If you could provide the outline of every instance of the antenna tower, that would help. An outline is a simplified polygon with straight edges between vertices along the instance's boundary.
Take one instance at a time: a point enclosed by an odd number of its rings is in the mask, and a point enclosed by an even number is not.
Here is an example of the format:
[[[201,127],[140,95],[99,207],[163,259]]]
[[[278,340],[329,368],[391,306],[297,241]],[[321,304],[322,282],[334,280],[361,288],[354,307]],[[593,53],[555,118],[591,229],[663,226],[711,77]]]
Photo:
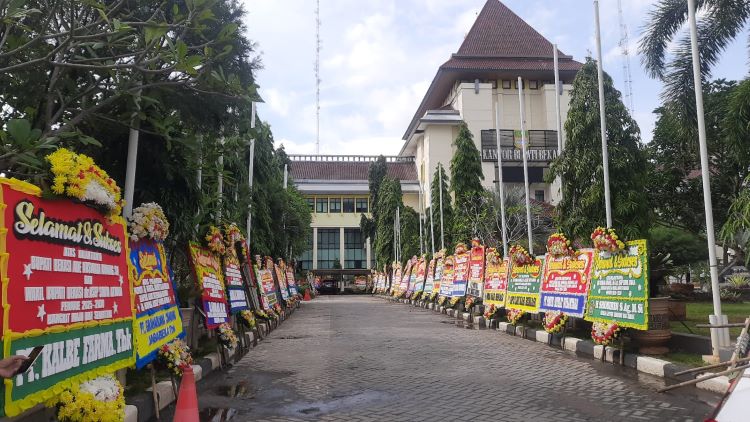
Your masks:
[[[320,0],[316,0],[316,9],[315,13],[316,19],[316,49],[315,68],[316,90],[316,154],[320,156],[320,81],[321,83],[320,74],[320,52],[321,48],[320,37],[320,28],[321,24],[320,15]]]
[[[619,45],[623,59],[624,89],[624,102],[632,117],[634,111],[634,105],[631,70],[630,64],[629,43],[628,29],[624,19],[622,4],[622,0],[618,0],[618,8],[620,31],[620,38]]]

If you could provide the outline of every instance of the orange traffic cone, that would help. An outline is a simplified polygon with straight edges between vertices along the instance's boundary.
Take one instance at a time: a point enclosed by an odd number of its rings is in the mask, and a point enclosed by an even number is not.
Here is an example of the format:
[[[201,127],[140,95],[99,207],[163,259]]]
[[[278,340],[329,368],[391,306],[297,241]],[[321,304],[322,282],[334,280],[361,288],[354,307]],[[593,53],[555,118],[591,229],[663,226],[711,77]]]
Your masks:
[[[307,290],[306,288],[303,300],[306,301],[310,301],[311,299],[310,293],[308,288]]]
[[[175,411],[173,421],[184,422],[199,422],[199,417],[195,379],[192,367],[188,365],[183,370],[183,375]]]

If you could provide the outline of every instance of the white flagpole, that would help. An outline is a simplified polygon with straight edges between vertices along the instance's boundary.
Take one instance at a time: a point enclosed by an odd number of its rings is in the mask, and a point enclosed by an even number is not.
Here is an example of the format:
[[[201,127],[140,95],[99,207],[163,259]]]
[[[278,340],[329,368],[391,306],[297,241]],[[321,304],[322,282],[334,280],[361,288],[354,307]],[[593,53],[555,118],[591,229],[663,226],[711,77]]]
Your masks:
[[[441,250],[445,249],[444,236],[444,226],[443,209],[443,205],[442,182],[443,184],[442,177],[442,166],[438,165],[439,179],[439,192],[440,214],[440,219],[441,241]]]
[[[286,163],[284,166],[283,183],[283,184],[285,191],[288,187],[288,166]]]
[[[531,220],[528,173],[527,152],[527,142],[525,130],[525,105],[523,91],[523,79],[519,76],[517,81],[518,87],[520,109],[522,149],[524,176],[525,199],[526,205],[527,229],[529,252],[533,257],[533,241]]]
[[[435,252],[435,248],[434,227],[434,210],[431,203],[430,212],[430,225],[431,247],[431,253],[434,258]],[[432,202],[432,196],[431,198],[431,202]]]
[[[255,140],[251,138],[250,142],[249,153],[248,184],[250,192],[250,201],[248,205],[247,230],[247,239],[248,245],[250,244],[252,221],[252,192],[254,172],[254,154]]]
[[[612,225],[611,199],[610,195],[608,155],[606,125],[605,106],[604,90],[603,71],[599,11],[599,5],[598,0],[594,0],[595,20],[596,43],[597,49],[598,88],[599,94],[600,124],[602,148],[604,186],[605,206],[607,227],[611,229]]]
[[[217,182],[218,202],[218,206],[217,217],[216,222],[220,224],[222,216],[223,190],[223,171],[224,157],[222,152],[218,158],[218,178]],[[224,141],[223,136],[220,140],[220,144],[223,150]]]
[[[501,210],[501,226],[503,249],[503,257],[507,257],[508,250],[506,220],[505,208],[504,187],[502,171],[501,144],[501,140],[499,131],[500,129],[500,111],[499,109],[500,103],[496,98],[495,103],[495,119],[496,141],[497,153],[498,175],[498,181]]]
[[[132,116],[128,142],[128,152],[126,162],[126,176],[124,190],[124,202],[123,215],[126,219],[132,215],[134,196],[134,188],[136,173],[137,156],[139,140],[139,121],[137,118],[137,109]],[[135,97],[136,108],[139,109],[140,90],[139,89]]]
[[[562,91],[559,78],[559,74],[558,51],[557,44],[553,44],[554,69],[555,87],[555,98],[556,120],[557,133],[558,155],[561,154],[564,147],[562,135],[561,109],[560,98]]]
[[[697,116],[703,194],[710,270],[714,313],[710,318],[710,324],[723,324],[727,323],[726,316],[722,314],[716,252],[715,247],[716,243],[715,239],[710,182],[709,162],[707,148],[701,73],[695,12],[696,12],[695,0],[688,0],[688,17],[690,29],[693,77]],[[718,356],[720,347],[729,346],[729,332],[727,328],[711,328],[711,334],[713,355]]]
[[[420,246],[420,256],[424,253],[423,242],[423,220],[422,222],[423,216],[423,204],[422,187],[420,182],[419,193],[419,201],[420,205],[419,216],[419,224]]]

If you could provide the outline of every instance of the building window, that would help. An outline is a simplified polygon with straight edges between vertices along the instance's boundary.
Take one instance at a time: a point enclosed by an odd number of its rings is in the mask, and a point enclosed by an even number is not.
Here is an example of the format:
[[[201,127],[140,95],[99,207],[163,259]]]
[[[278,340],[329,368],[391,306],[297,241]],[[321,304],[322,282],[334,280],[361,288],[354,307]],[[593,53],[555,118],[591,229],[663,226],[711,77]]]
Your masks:
[[[356,201],[356,212],[361,213],[367,213],[368,211],[368,198],[357,198]]]
[[[306,198],[308,206],[309,206],[311,212],[314,212],[315,208],[315,198],[309,197],[307,198]]]
[[[330,229],[322,229],[318,228],[317,251],[317,257],[318,269],[331,269],[340,267],[340,231],[338,228]]]
[[[505,89],[511,89],[511,80],[503,80],[502,83],[502,88]]]
[[[307,250],[298,256],[298,262],[299,268],[303,271],[307,271],[312,270],[313,244],[313,238],[314,237],[310,236],[307,243]]]
[[[365,245],[361,230],[356,228],[351,229],[345,229],[344,233],[345,239],[344,238],[345,258],[345,269],[362,269],[366,268],[366,252]]]
[[[343,198],[343,212],[346,213],[353,213],[355,210],[355,199],[353,198]]]
[[[535,190],[535,200],[542,202],[546,201],[545,200],[545,194],[544,190]]]
[[[316,213],[328,213],[328,198],[317,198],[316,201]]]
[[[539,81],[535,80],[530,80],[529,83],[529,89],[533,90],[537,90],[539,87]]]
[[[341,213],[341,198],[330,198],[329,202],[330,212],[331,213]]]

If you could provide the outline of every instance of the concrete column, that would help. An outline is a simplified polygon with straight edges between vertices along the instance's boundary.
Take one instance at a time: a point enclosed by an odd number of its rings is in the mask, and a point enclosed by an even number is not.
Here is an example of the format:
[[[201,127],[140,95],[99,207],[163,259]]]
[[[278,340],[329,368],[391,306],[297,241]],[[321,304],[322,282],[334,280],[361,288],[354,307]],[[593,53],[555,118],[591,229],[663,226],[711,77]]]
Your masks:
[[[371,262],[371,241],[369,237],[367,237],[366,240],[366,266],[367,270],[372,268]]]
[[[313,239],[312,260],[312,266],[313,270],[318,268],[317,258],[318,242],[317,244],[318,238],[318,229],[317,227],[313,227]]]
[[[342,269],[345,269],[345,251],[344,244],[345,246],[344,237],[345,233],[344,232],[344,227],[340,227],[339,245],[340,255],[340,265]],[[342,277],[342,281],[340,285],[340,291],[342,292],[344,291],[344,287],[343,276]]]

